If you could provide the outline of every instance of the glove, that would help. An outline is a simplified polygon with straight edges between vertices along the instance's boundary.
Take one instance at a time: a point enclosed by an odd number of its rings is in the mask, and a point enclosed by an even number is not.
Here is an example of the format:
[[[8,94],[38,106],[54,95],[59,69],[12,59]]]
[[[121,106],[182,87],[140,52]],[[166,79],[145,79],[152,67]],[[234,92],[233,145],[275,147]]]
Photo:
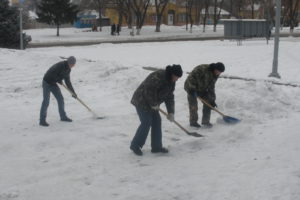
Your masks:
[[[174,114],[173,113],[169,113],[167,116],[167,118],[170,122],[174,122],[175,118],[174,120]]]
[[[215,101],[210,102],[210,105],[213,107],[217,107],[217,103],[216,105]]]
[[[159,109],[159,105],[155,105],[157,106],[151,106],[151,107],[153,110],[158,111]]]
[[[72,95],[73,98],[77,99],[77,95],[78,94],[74,93]]]

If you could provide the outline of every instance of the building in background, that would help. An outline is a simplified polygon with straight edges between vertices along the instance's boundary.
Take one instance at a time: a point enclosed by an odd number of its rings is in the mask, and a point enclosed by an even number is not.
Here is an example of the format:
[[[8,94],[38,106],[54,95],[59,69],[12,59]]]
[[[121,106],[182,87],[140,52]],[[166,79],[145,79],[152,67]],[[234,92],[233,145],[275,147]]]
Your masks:
[[[75,27],[78,28],[91,28],[95,26],[99,26],[99,13],[94,10],[86,10],[79,12],[77,15],[77,19],[74,24]],[[102,16],[102,25],[105,26],[109,26],[110,24],[110,19],[104,16]]]

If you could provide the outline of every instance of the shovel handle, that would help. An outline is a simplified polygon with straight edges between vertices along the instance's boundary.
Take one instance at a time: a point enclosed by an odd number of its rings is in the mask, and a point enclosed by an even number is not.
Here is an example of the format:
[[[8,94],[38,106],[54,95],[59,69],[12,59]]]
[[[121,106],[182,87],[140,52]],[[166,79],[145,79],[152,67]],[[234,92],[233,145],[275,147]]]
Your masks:
[[[186,133],[189,135],[190,135],[192,134],[188,131],[177,122],[174,120],[174,123]],[[167,118],[168,114],[166,112],[159,108],[159,111],[165,115]]]
[[[213,110],[215,111],[224,117],[226,115],[224,114],[212,106],[206,101],[202,98],[198,96],[198,99],[203,103],[209,107]]]
[[[76,99],[85,107],[89,110],[87,111],[90,111],[96,118],[97,116],[97,114],[92,111],[91,108],[88,107],[81,99],[77,97]],[[68,91],[70,91],[68,92],[72,95],[74,95],[74,94],[66,85],[62,83],[61,85]]]

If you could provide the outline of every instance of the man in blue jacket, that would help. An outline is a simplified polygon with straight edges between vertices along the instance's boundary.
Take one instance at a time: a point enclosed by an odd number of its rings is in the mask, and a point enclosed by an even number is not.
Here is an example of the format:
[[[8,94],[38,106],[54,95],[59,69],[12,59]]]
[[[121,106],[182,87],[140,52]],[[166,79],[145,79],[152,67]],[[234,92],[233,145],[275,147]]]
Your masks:
[[[40,115],[40,123],[38,123],[42,126],[49,126],[49,125],[46,121],[47,114],[47,110],[49,105],[50,99],[50,92],[54,95],[58,103],[59,114],[60,116],[61,121],[67,122],[71,122],[73,121],[69,118],[68,118],[65,112],[64,105],[64,99],[62,95],[61,91],[57,83],[62,84],[63,79],[65,83],[69,90],[73,93],[72,97],[77,98],[77,96],[72,86],[70,79],[70,75],[71,69],[75,66],[76,60],[75,56],[70,56],[66,61],[62,61],[55,64],[51,67],[48,70],[44,76],[42,85],[43,87],[43,101],[41,106]]]

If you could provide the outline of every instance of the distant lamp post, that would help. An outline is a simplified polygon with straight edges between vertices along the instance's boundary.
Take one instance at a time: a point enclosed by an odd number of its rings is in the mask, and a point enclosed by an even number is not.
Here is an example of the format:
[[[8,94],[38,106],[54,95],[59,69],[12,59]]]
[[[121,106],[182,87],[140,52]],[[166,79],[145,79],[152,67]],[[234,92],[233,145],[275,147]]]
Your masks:
[[[273,65],[271,74],[268,76],[271,77],[280,78],[280,76],[277,71],[278,69],[278,60],[279,42],[280,27],[281,9],[281,0],[276,0],[276,14],[275,29],[275,33],[274,50]]]
[[[22,18],[23,4],[24,0],[19,0],[19,3],[20,7],[19,5],[20,15],[20,49],[22,50],[24,49],[23,40],[23,30],[22,23],[23,25]]]

